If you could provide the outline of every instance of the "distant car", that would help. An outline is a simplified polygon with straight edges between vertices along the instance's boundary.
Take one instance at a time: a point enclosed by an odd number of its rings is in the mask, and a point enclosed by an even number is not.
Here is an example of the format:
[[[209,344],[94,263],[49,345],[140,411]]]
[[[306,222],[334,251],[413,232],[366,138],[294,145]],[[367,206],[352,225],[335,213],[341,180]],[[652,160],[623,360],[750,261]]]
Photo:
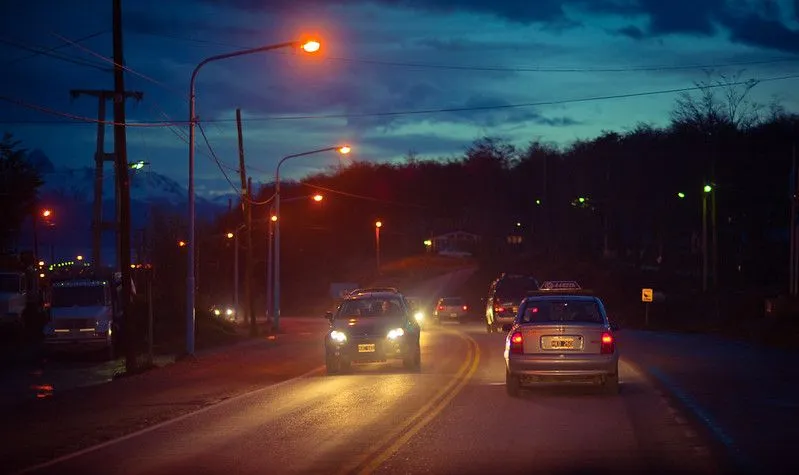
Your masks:
[[[499,332],[503,325],[513,323],[516,314],[520,303],[529,292],[538,290],[539,284],[537,279],[529,275],[503,273],[490,284],[486,305],[485,317],[486,321],[486,329],[488,333]]]
[[[335,312],[328,312],[324,315],[330,322],[330,329],[325,337],[325,361],[328,374],[332,374],[350,371],[352,363],[384,362],[392,360],[401,360],[406,368],[413,371],[419,371],[421,367],[420,337],[421,327],[411,314],[406,301],[402,294],[391,292],[370,292],[347,296],[338,306]]]
[[[226,321],[235,323],[237,318],[237,313],[234,306],[230,305],[216,305],[211,307],[210,312],[215,317]]]
[[[465,301],[460,297],[444,297],[439,299],[436,305],[433,316],[434,323],[439,325],[444,321],[454,321],[461,323],[469,314],[469,308]]]
[[[614,333],[619,327],[609,323],[602,300],[581,290],[552,289],[532,292],[522,302],[514,323],[505,325],[503,329],[507,332],[504,355],[506,366],[506,391],[511,396],[518,396],[521,387],[539,382],[591,382],[602,385],[609,393],[618,393],[618,368],[619,354]]]

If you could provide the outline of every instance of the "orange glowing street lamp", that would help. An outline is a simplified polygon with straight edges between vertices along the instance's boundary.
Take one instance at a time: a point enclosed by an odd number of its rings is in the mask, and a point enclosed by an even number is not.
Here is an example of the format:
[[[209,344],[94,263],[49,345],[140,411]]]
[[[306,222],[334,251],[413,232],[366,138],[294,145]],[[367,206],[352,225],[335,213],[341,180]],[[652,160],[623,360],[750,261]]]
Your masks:
[[[376,254],[376,266],[379,274],[380,268],[380,230],[383,224],[382,221],[379,220],[375,222],[375,232]]]
[[[229,231],[226,235],[227,239],[233,239],[234,237],[234,233],[230,232]]]
[[[186,353],[190,356],[194,355],[195,349],[195,310],[196,300],[195,292],[196,268],[195,264],[196,224],[195,193],[194,187],[195,149],[195,126],[198,120],[196,113],[196,99],[195,84],[200,69],[208,63],[225,59],[285,48],[297,48],[306,53],[317,53],[321,47],[319,40],[296,40],[287,42],[240,50],[208,57],[197,64],[191,74],[189,89],[189,134],[188,149],[189,153],[188,168],[188,222],[189,234],[187,242],[188,250],[187,254],[188,266],[186,286],[187,292],[186,319]],[[251,317],[251,331],[255,330],[255,319]]]
[[[52,214],[52,210],[48,209],[43,209],[41,212],[41,216],[45,218],[49,218]]]

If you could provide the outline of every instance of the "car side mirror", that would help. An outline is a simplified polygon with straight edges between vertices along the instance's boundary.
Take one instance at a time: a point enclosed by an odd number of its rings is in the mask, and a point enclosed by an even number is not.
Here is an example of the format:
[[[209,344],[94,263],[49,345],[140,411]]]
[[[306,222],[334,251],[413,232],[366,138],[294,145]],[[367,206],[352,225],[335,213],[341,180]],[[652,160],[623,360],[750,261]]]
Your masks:
[[[332,322],[333,318],[333,312],[331,311],[326,311],[324,315],[324,318],[328,319],[327,320]]]
[[[503,324],[502,328],[503,332],[509,332],[513,327],[513,325],[511,324]]]

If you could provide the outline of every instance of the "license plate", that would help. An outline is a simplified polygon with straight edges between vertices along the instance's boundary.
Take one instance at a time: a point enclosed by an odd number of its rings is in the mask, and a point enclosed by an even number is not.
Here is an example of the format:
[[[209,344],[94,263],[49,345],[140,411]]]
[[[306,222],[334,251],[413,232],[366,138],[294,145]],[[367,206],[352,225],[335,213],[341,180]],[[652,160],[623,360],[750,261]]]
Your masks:
[[[575,346],[575,339],[572,337],[553,337],[550,341],[550,346],[554,349],[573,349]]]
[[[361,352],[375,352],[375,344],[359,344],[358,347],[358,351]]]
[[[452,313],[451,312],[450,317],[454,318],[458,316],[458,314],[456,313]]]

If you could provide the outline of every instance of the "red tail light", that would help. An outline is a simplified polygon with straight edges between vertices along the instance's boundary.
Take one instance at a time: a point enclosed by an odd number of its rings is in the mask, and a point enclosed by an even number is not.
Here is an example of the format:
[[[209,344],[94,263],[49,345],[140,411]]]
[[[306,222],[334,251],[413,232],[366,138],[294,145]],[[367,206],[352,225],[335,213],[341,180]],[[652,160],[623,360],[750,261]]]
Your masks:
[[[438,308],[439,311],[443,311],[444,310],[444,306],[443,305],[439,305]]]
[[[468,310],[468,306],[466,305],[464,305],[463,308],[464,311],[467,311]]]
[[[615,350],[615,340],[611,333],[607,332],[603,332],[601,339],[601,349],[600,354],[613,354]]]
[[[511,335],[510,339],[510,343],[509,352],[512,354],[524,354],[523,341],[523,336],[521,332],[517,331]]]

